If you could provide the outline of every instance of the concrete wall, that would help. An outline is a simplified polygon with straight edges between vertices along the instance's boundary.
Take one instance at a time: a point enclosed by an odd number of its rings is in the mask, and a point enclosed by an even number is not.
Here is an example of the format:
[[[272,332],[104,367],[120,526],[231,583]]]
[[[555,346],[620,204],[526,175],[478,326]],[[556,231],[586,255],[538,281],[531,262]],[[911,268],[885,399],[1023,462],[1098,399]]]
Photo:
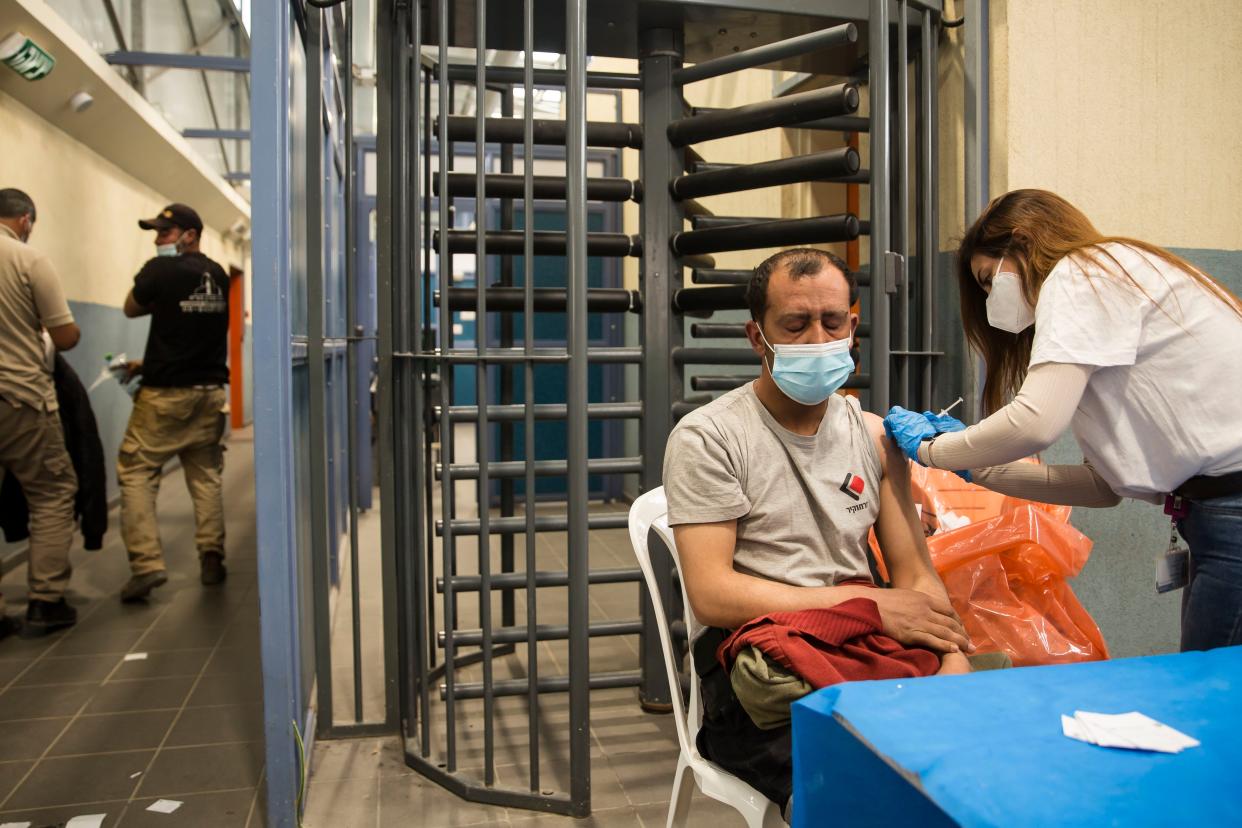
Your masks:
[[[1054,190],[1081,208],[1103,232],[1137,237],[1175,250],[1237,291],[1242,290],[1242,137],[1242,84],[1233,65],[1242,44],[1242,17],[1235,4],[1202,0],[1174,3],[1135,3],[1124,0],[998,0],[992,3],[991,195],[1022,187]],[[1158,597],[1154,591],[1154,560],[1168,544],[1168,521],[1156,507],[1128,501],[1114,510],[1077,510],[1072,521],[1096,542],[1092,557],[1074,587],[1100,625],[1116,657],[1170,651],[1177,647],[1180,592]],[[1047,462],[1081,462],[1081,452],[1069,434],[1044,455]]]
[[[124,352],[136,360],[143,354],[149,320],[126,320],[120,308],[137,272],[154,253],[153,233],[138,229],[136,219],[155,215],[164,205],[179,198],[174,180],[161,192],[131,176],[98,152],[72,137],[4,92],[0,94],[0,187],[17,187],[32,195],[38,210],[38,220],[29,243],[52,259],[83,335],[80,344],[65,356],[88,387],[100,373],[104,354]],[[109,493],[115,493],[115,473],[111,467],[132,406],[128,395],[113,381],[101,383],[90,395],[109,463]],[[249,249],[223,237],[224,228],[206,227],[203,234],[203,251],[224,266],[236,265],[249,272]]]

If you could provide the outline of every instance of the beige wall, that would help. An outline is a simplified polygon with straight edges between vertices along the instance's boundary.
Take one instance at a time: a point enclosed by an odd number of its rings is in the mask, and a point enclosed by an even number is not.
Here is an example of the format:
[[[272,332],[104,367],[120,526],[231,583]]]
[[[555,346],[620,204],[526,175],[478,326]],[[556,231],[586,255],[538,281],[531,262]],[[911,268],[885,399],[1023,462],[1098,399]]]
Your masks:
[[[174,190],[162,194],[143,184],[4,93],[0,95],[0,187],[18,187],[31,195],[38,209],[38,222],[30,243],[48,255],[60,275],[68,300],[120,307],[139,267],[154,254],[153,233],[139,230],[136,219],[154,215],[166,204],[178,199]],[[233,264],[250,270],[247,250],[225,240],[219,228],[204,228],[203,251],[226,267]]]
[[[1103,232],[1137,236],[1165,246],[1242,250],[1242,79],[1236,68],[1242,51],[1242,5],[1232,0],[1187,0],[1180,2],[1117,0],[998,0],[992,4],[992,193],[997,194],[1025,186],[1056,191],[1081,208]]]

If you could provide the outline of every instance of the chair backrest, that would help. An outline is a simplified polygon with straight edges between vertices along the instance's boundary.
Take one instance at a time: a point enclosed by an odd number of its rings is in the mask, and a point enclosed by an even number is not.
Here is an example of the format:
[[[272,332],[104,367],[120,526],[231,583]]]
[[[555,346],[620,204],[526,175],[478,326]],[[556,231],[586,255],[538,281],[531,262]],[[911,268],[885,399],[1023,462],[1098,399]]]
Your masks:
[[[668,506],[663,487],[658,487],[638,497],[630,508],[628,524],[631,541],[653,603],[671,695],[680,746],[683,754],[698,757],[695,741],[701,722],[698,676],[694,668],[693,657],[689,658],[690,684],[690,698],[688,706],[681,690],[680,673],[674,660],[674,649],[666,612],[658,587],[649,549],[649,538],[652,531],[657,534],[669,550],[678,574],[687,632],[691,642],[702,627],[693,614],[681,575],[680,562],[672,530],[667,521]]]

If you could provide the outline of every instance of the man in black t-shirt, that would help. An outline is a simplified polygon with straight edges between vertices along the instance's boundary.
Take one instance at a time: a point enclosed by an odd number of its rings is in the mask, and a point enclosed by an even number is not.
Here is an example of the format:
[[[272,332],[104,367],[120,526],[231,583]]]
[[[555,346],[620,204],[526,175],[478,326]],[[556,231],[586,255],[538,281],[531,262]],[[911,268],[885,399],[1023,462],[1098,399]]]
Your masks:
[[[133,575],[120,594],[123,601],[138,601],[167,581],[156,516],[156,501],[163,466],[174,456],[179,456],[194,506],[202,584],[211,586],[225,580],[222,490],[224,411],[226,399],[229,284],[224,269],[199,251],[202,223],[196,211],[183,204],[171,204],[153,219],[138,221],[142,229],[156,231],[157,256],[144,264],[123,304],[126,317],[152,316],[144,360],[130,364],[130,372],[143,378],[119,453],[118,475],[121,491],[121,525]]]

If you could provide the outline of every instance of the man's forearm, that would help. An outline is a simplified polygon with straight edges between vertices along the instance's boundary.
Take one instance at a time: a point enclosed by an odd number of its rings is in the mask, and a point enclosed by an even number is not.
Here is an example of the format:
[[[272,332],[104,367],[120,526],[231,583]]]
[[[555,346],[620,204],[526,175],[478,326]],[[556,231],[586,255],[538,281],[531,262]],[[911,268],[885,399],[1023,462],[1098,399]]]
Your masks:
[[[792,612],[809,609],[826,609],[856,597],[864,597],[873,592],[873,588],[859,585],[848,585],[828,587],[806,587],[783,584],[743,573],[734,572],[707,590],[708,596],[700,596],[697,602],[692,598],[697,619],[706,625],[731,629],[735,629],[755,618],[775,612]]]

